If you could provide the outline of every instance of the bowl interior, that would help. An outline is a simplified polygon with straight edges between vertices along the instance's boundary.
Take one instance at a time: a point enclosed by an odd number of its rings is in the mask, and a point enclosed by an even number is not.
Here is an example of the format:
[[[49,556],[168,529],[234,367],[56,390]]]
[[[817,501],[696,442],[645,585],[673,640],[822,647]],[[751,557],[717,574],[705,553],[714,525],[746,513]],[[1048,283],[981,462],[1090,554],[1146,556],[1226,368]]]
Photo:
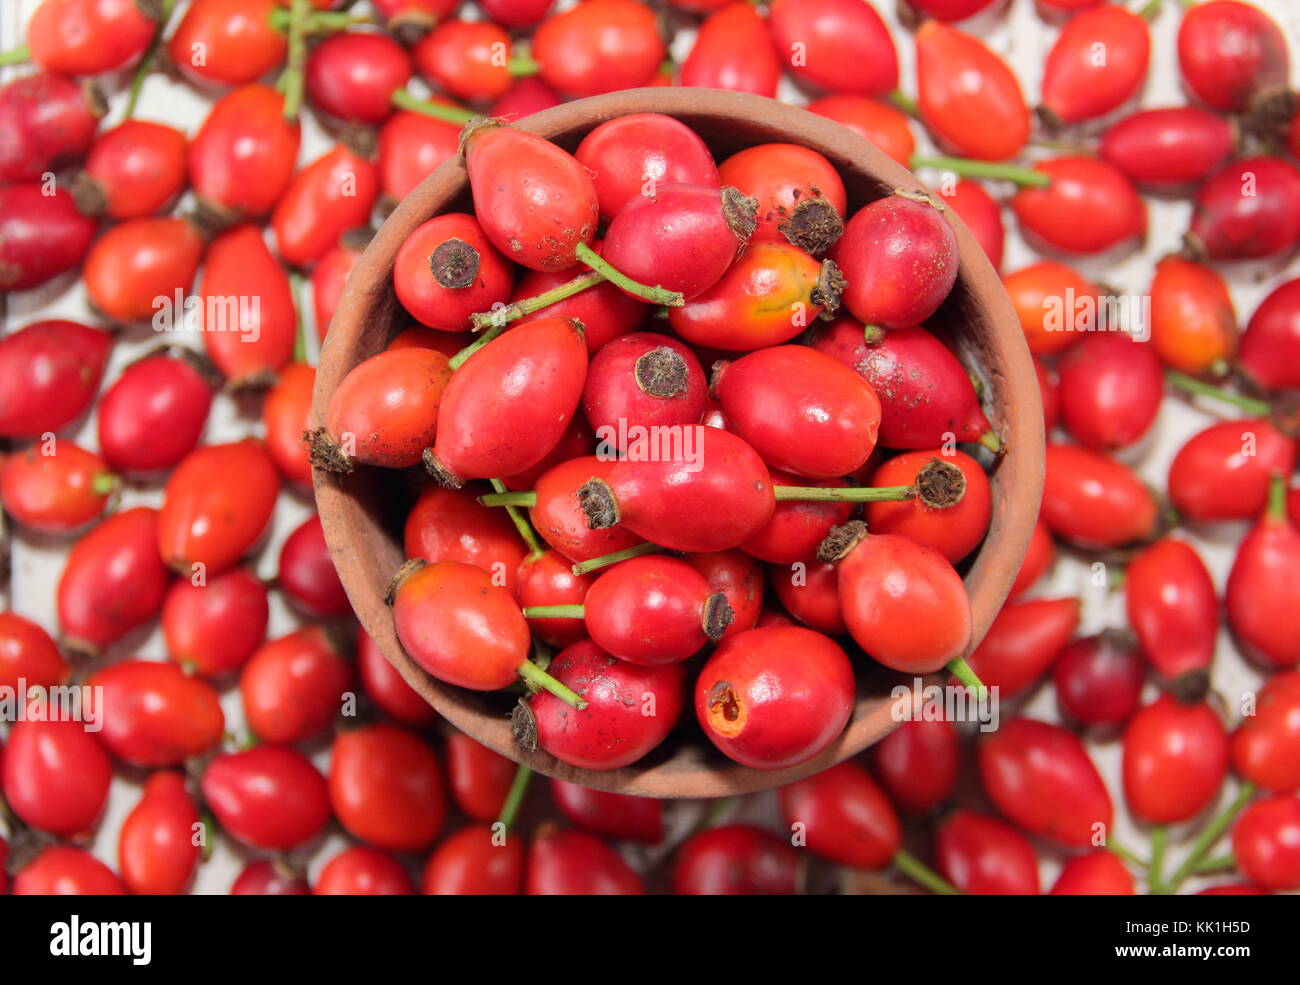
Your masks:
[[[704,797],[730,795],[776,786],[826,768],[876,742],[896,726],[889,689],[907,678],[858,661],[858,699],[851,722],[838,740],[812,760],[785,770],[759,771],[739,766],[716,752],[698,730],[689,706],[673,736],[645,759],[627,768],[603,772],[576,769],[543,752],[525,754],[512,743],[508,718],[512,697],[471,692],[434,680],[407,657],[397,640],[383,592],[402,560],[402,525],[408,508],[425,479],[417,473],[362,469],[347,476],[315,471],[315,493],[327,541],[358,618],[402,676],[452,724],[497,751],[543,773],[599,789],[656,797]],[[988,537],[963,570],[974,614],[975,642],[983,637],[1019,569],[1037,514],[1043,471],[1043,421],[1036,377],[1018,322],[995,271],[966,227],[947,209],[960,246],[959,276],[953,293],[930,325],[945,329],[967,367],[984,383],[984,406],[1007,450],[992,468],[993,515]],[[766,98],[715,90],[652,87],[577,100],[528,117],[517,125],[571,150],[598,123],[633,112],[661,112],[683,120],[707,142],[719,160],[740,149],[766,142],[795,142],[823,153],[840,171],[848,193],[849,213],[894,190],[924,191],[918,179],[866,141],[829,120]],[[454,158],[429,176],[390,216],[354,269],[328,334],[317,373],[312,426],[320,426],[331,395],[352,366],[381,350],[408,321],[392,289],[393,258],[411,230],[438,212],[471,210],[464,163]]]

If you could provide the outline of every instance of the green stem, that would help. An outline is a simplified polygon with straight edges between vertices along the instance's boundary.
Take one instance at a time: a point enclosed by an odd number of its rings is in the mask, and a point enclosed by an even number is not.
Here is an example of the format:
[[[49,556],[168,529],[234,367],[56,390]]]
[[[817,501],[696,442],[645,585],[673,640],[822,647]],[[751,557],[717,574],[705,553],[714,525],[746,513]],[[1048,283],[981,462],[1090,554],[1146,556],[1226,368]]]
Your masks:
[[[603,273],[593,270],[582,274],[569,281],[535,296],[515,302],[488,312],[476,313],[471,316],[472,325],[475,330],[502,325],[554,304],[602,282],[607,279]]]
[[[736,805],[737,797],[721,797],[713,801],[690,830],[688,837],[712,828]]]
[[[921,886],[937,894],[948,895],[960,895],[961,891],[920,860],[904,849],[898,848],[892,859],[895,867]]]
[[[302,316],[301,293],[302,284],[301,275],[295,271],[288,273],[292,301],[295,313],[295,333],[293,353],[293,362],[306,364],[308,360],[306,340],[304,330],[304,320]]]
[[[587,243],[579,243],[576,248],[576,255],[579,260],[593,269],[603,274],[605,278],[625,291],[651,303],[679,307],[684,306],[684,296],[679,292],[667,290],[657,285],[652,287],[641,284],[631,279],[619,271],[602,258]]]
[[[1193,868],[1193,873],[1199,875],[1206,875],[1231,870],[1237,867],[1237,862],[1235,854],[1230,852],[1219,857],[1202,861]]]
[[[885,97],[887,102],[910,117],[919,119],[919,109],[917,101],[900,89],[895,89]]]
[[[522,614],[527,618],[567,618],[580,619],[584,618],[585,607],[581,604],[557,604],[559,605],[526,606],[522,608]]]
[[[307,35],[316,35],[341,31],[353,26],[375,25],[379,23],[375,17],[365,14],[352,14],[345,11],[312,11],[304,20],[304,30]],[[290,29],[292,16],[290,12],[278,7],[271,11],[267,21],[272,28],[284,34]]]
[[[1147,868],[1147,863],[1119,844],[1112,842],[1108,842],[1105,847],[1109,851],[1123,861],[1131,866],[1142,869]]]
[[[518,54],[512,56],[507,62],[508,71],[511,76],[517,78],[536,75],[540,70],[540,64],[528,54]]]
[[[1237,794],[1225,809],[1203,828],[1192,845],[1188,854],[1166,885],[1162,886],[1162,891],[1174,892],[1185,878],[1194,872],[1209,851],[1222,835],[1256,792],[1255,786],[1247,780],[1241,786]]]
[[[520,676],[532,690],[543,689],[578,710],[584,710],[588,704],[569,688],[530,661],[526,659],[517,669]]]
[[[1289,491],[1287,478],[1282,473],[1275,473],[1270,479],[1270,483],[1266,513],[1267,518],[1275,524],[1284,521],[1287,516],[1287,504]]]
[[[904,501],[916,498],[916,490],[914,486],[863,487],[807,487],[778,485],[773,488],[776,501],[872,502]]]
[[[958,657],[948,662],[947,669],[967,688],[973,690],[978,698],[984,698],[988,692],[986,687],[964,658]]]
[[[1162,873],[1167,837],[1167,829],[1163,826],[1154,826],[1151,831],[1150,839],[1151,847],[1151,855],[1148,867],[1148,887],[1151,895],[1160,895],[1166,892],[1162,879]]]
[[[580,575],[636,557],[663,552],[663,548],[648,542],[645,542],[622,550],[576,563],[572,566],[573,574]]]
[[[1149,23],[1159,12],[1163,4],[1163,0],[1150,0],[1146,4],[1139,8],[1136,15]]]
[[[486,331],[481,336],[468,346],[456,353],[449,361],[450,367],[453,371],[457,369],[475,353],[505,331],[506,325],[500,325]]]
[[[27,45],[22,45],[15,48],[0,53],[0,67],[13,65],[22,64],[30,60],[30,54]]]
[[[402,109],[454,124],[464,124],[480,115],[470,110],[461,107],[420,99],[405,89],[395,89],[391,96],[392,103]]]
[[[507,833],[512,827],[524,802],[525,796],[533,776],[533,771],[521,763],[517,768],[513,780],[501,809],[498,821]]]
[[[1237,407],[1254,416],[1267,416],[1271,409],[1267,402],[1227,392],[1221,388],[1205,382],[1194,377],[1174,370],[1166,370],[1165,375],[1166,381],[1176,388],[1195,395],[1210,397]]]
[[[514,505],[508,505],[506,509],[518,532],[529,548],[530,552],[535,555],[543,553],[545,549],[526,517]],[[505,489],[504,483],[499,479],[494,478],[489,481],[496,491],[495,496],[510,495]]]
[[[121,481],[118,476],[112,473],[98,473],[93,476],[91,485],[92,491],[95,495],[102,496],[107,496],[114,492],[120,485]]]
[[[486,494],[478,498],[479,504],[487,506],[501,506],[530,508],[536,505],[536,493],[532,491],[507,491],[501,490],[490,494]]]
[[[1006,164],[955,157],[914,155],[909,162],[913,170],[926,167],[949,171],[963,177],[1003,180],[1024,186],[1047,187],[1051,182],[1050,176],[1035,169]]]
[[[303,99],[305,84],[305,67],[307,52],[306,23],[311,10],[310,0],[292,0],[290,12],[287,64],[276,85],[284,96],[283,116],[286,120],[293,121],[297,120]]]
[[[977,442],[994,454],[1001,454],[1004,446],[999,436],[991,430],[989,430],[980,435]]]
[[[164,0],[153,36],[147,49],[136,68],[132,79],[123,119],[128,120],[132,118],[137,106],[145,79],[151,73],[158,48],[161,44],[164,32],[172,14],[176,0]]]

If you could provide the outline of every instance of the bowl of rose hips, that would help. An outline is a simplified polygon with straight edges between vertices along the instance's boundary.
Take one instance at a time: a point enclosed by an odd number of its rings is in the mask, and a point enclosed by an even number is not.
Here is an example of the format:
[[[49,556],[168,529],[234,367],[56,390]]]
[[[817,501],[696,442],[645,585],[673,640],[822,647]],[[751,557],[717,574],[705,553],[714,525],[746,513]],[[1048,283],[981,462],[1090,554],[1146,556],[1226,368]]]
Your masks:
[[[310,434],[319,515],[340,576],[372,646],[450,723],[495,750],[546,774],[595,788],[658,797],[709,797],[774,787],[828,767],[882,738],[902,717],[893,689],[945,671],[978,688],[965,662],[1017,577],[1037,513],[1043,474],[1043,419],[1035,372],[1011,306],[972,233],[907,171],[839,124],[759,96],[704,89],[644,88],[577,100],[517,121],[471,120],[460,151],[399,203],[357,263],[329,329],[318,370]]]

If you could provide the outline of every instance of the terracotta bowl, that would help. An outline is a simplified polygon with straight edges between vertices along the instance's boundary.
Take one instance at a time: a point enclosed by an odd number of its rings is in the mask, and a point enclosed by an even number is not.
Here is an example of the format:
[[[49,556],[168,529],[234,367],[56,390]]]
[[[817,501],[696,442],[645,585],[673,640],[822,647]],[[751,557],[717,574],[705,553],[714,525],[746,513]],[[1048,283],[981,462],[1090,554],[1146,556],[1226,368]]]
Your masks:
[[[660,748],[634,766],[602,773],[573,768],[544,753],[524,754],[513,743],[507,718],[512,697],[472,692],[435,681],[408,658],[398,642],[383,592],[402,560],[402,522],[414,494],[412,475],[363,468],[347,477],[316,471],[315,494],[330,550],[359,620],[405,679],[449,722],[493,749],[540,772],[595,788],[656,797],[712,797],[770,788],[829,767],[875,743],[895,727],[888,694],[901,677],[860,668],[859,693],[853,718],[839,740],[814,759],[788,770],[762,771],[742,767],[718,754],[698,730],[688,701],[680,728]],[[957,287],[935,320],[947,326],[966,365],[984,382],[984,405],[1007,450],[992,471],[993,511],[990,532],[964,576],[972,599],[976,640],[982,638],[1017,574],[1037,515],[1044,469],[1043,420],[1035,372],[1015,315],[997,275],[969,230],[948,210],[961,249]],[[686,122],[708,143],[719,160],[745,147],[766,142],[794,142],[819,151],[839,168],[848,191],[850,212],[896,189],[922,191],[920,181],[874,146],[832,121],[769,99],[724,91],[686,88],[648,88],[577,100],[528,117],[518,125],[572,150],[596,124],[625,114],[659,111]],[[421,223],[442,211],[469,210],[468,182],[460,159],[443,164],[396,208],[356,265],[327,336],[317,373],[312,426],[320,426],[331,395],[350,368],[381,350],[407,320],[391,287],[394,259],[405,238]]]

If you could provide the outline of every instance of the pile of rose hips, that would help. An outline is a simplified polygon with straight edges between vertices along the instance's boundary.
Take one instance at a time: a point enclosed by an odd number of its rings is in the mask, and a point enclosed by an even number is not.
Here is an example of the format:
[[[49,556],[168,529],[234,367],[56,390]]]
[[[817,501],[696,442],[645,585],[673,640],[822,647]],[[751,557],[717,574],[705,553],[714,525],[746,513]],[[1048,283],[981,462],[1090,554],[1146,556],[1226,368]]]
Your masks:
[[[717,163],[701,137],[672,117],[646,112],[602,122],[571,154],[541,138],[497,121],[472,121],[461,138],[475,212],[437,215],[415,229],[397,252],[393,289],[431,349],[402,331],[389,349],[356,365],[338,386],[312,444],[315,462],[345,475],[360,466],[423,467],[433,477],[406,519],[406,564],[389,587],[397,635],[411,658],[441,681],[481,691],[504,689],[523,677],[534,693],[516,711],[517,738],[579,768],[612,769],[638,762],[673,731],[688,686],[704,734],[732,760],[765,770],[802,764],[840,736],[854,708],[855,680],[850,658],[832,636],[849,636],[869,657],[895,670],[921,675],[960,661],[972,637],[970,603],[955,567],[981,543],[990,521],[988,476],[956,441],[996,442],[969,377],[943,343],[921,327],[946,299],[957,278],[957,242],[937,200],[898,192],[847,214],[844,182],[822,154],[793,144],[756,144]],[[533,658],[533,638],[563,649],[543,669]],[[768,579],[782,604],[762,605]],[[876,437],[904,455],[882,458]],[[493,513],[509,508],[519,531]]]
[[[1289,256],[1300,242],[1300,129],[1285,33],[1256,5],[1228,0],[1127,9],[1099,0],[1038,0],[1037,10],[1060,31],[1046,56],[1036,115],[1010,67],[959,23],[996,0],[908,0],[910,40],[861,0],[673,1],[662,19],[637,0],[591,0],[554,12],[548,0],[481,0],[478,20],[458,17],[455,0],[375,0],[343,10],[324,0],[40,0],[0,97],[0,292],[23,292],[77,269],[98,322],[128,334],[167,298],[258,298],[238,327],[150,353],[104,380],[116,333],[63,319],[30,323],[0,340],[0,503],[21,535],[71,546],[57,592],[58,640],[18,613],[0,613],[0,686],[92,683],[106,696],[102,731],[42,719],[39,699],[5,729],[0,758],[0,886],[19,892],[184,892],[218,829],[253,855],[234,892],[309,892],[303,863],[333,818],[350,841],[309,880],[314,892],[411,892],[414,856],[431,892],[780,892],[806,888],[805,855],[786,834],[706,816],[661,872],[636,872],[605,840],[664,843],[671,807],[557,783],[531,838],[499,837],[517,821],[529,774],[456,732],[433,738],[434,715],[355,626],[314,516],[283,542],[272,584],[250,570],[281,492],[310,487],[309,451],[302,439],[315,375],[300,345],[293,270],[309,272],[314,322],[322,336],[376,216],[459,151],[463,126],[478,116],[515,118],[569,98],[643,85],[712,86],[773,96],[784,76],[814,95],[807,108],[859,132],[906,166],[952,172],[935,194],[966,221],[1000,270],[1005,237],[998,191],[1044,259],[1003,276],[1039,368],[1050,438],[1044,511],[1012,597],[966,669],[1016,702],[1049,680],[1064,726],[1011,715],[976,747],[987,810],[951,807],[966,735],[951,721],[908,721],[868,754],[780,790],[780,814],[815,855],[848,868],[897,870],[936,892],[1039,892],[1039,855],[1064,856],[1053,893],[1175,891],[1189,876],[1238,871],[1222,893],[1300,889],[1300,491],[1293,489],[1300,368],[1300,280],[1286,280],[1240,325],[1218,262]],[[833,170],[800,147],[754,147],[717,163],[685,127],[653,118],[611,121],[570,158],[501,126],[468,131],[476,213],[431,219],[404,249],[393,287],[414,323],[340,391],[354,394],[311,449],[322,464],[433,467],[406,521],[407,568],[393,595],[409,650],[455,684],[497,688],[528,678],[522,734],[589,768],[618,765],[582,724],[619,711],[587,685],[592,673],[631,682],[658,714],[617,719],[644,754],[695,674],[703,726],[728,754],[757,766],[801,758],[840,730],[853,689],[846,646],[905,669],[940,667],[966,601],[951,573],[987,527],[987,477],[937,435],[996,446],[964,371],[922,323],[951,287],[951,269],[874,269],[881,237],[952,256],[935,203],[892,196],[849,216]],[[1075,269],[1071,256],[1119,256],[1147,231],[1143,192],[1193,199],[1183,250],[1154,266],[1148,342],[1108,330],[1108,289]],[[1061,545],[1109,573],[1122,565],[1128,628],[1077,638],[1080,600],[1031,596]],[[1243,411],[1196,434],[1174,458],[1162,497],[1133,471],[1168,386]],[[838,583],[877,588],[898,544],[913,574],[925,543],[944,618],[881,625],[866,593],[841,606]],[[593,454],[600,426],[620,450],[619,421],[708,426],[699,473]],[[792,674],[831,668],[808,687],[833,703],[754,750],[750,683],[767,667]],[[132,118],[142,82],[160,66],[217,97],[194,132]],[[1124,802],[1151,834],[1151,858],[1135,858],[1110,837],[1115,805],[1080,736],[1122,735]],[[486,177],[548,160],[568,220],[542,235]],[[1178,18],[1177,58],[1188,105],[1139,109],[1153,18]],[[150,773],[118,836],[116,872],[88,852],[117,764]],[[1225,624],[1268,680],[1243,706],[1210,689],[1216,634]],[[219,390],[260,411],[260,438],[201,444]],[[1170,522],[1229,538],[1247,521],[1222,598],[1195,547]],[[300,110],[312,108],[336,144],[300,167]],[[125,118],[107,124],[99,83],[134,68]],[[375,393],[402,391],[403,417],[368,444]],[[493,614],[486,640],[429,614],[452,597],[457,611]],[[1167,825],[1200,827],[1172,875],[1163,870]],[[300,630],[265,638],[274,593],[300,615]],[[134,659],[141,630],[160,622],[169,661]],[[228,737],[222,694],[235,697],[256,746]],[[826,411],[810,441],[794,438],[791,405]],[[915,98],[900,90],[898,42],[915,44]],[[665,61],[672,32],[699,24],[679,64]],[[649,228],[671,210],[687,256]],[[311,760],[343,708],[326,775]],[[469,644],[494,658],[472,662],[432,659]],[[917,121],[941,149],[952,158],[917,154]],[[929,836],[936,873],[905,849]],[[501,384],[507,364],[524,373],[526,397]],[[1238,792],[1208,823],[1231,770]],[[887,604],[919,604],[914,581]],[[768,495],[743,482],[766,471]]]

